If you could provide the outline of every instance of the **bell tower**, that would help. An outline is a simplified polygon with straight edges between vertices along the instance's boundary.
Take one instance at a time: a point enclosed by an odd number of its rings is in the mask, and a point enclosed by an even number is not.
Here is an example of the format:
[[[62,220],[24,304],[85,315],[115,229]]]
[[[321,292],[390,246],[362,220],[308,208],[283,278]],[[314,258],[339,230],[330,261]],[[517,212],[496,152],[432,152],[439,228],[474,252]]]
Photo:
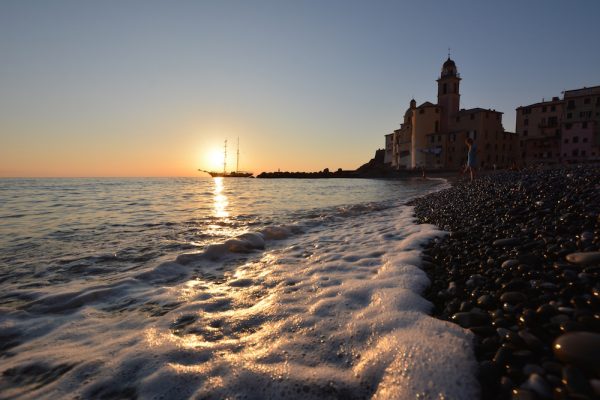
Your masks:
[[[441,109],[440,124],[440,132],[447,132],[452,126],[460,106],[460,96],[459,87],[461,78],[457,71],[457,69],[454,61],[449,58],[443,64],[440,77],[437,81],[438,83],[438,105]]]

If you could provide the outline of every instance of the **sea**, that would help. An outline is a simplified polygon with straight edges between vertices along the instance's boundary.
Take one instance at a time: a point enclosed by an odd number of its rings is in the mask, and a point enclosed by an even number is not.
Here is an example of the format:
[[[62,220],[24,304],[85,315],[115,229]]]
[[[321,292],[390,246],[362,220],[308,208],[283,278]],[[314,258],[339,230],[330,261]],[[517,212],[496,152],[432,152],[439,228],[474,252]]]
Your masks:
[[[448,234],[429,224],[416,224],[410,200],[450,186],[444,179],[379,180],[375,179],[105,178],[57,179],[0,179],[0,399],[188,399],[471,399],[479,396],[471,334],[458,326],[429,316],[433,305],[421,296],[430,281],[420,268],[424,244]]]

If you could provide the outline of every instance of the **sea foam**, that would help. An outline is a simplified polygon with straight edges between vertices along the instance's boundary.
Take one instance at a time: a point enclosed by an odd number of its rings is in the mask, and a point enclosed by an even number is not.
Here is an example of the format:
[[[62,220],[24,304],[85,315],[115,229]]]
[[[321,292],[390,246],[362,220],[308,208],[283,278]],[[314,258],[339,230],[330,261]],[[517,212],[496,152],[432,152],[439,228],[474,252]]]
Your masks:
[[[430,282],[420,267],[422,246],[428,241],[446,234],[433,226],[415,224],[411,208],[403,205],[375,210],[354,207],[315,222],[269,227],[205,247],[203,251],[160,262],[130,276],[125,275],[103,285],[82,283],[79,287],[58,285],[31,301],[24,300],[20,311],[4,313],[0,320],[0,336],[17,342],[5,360],[0,386],[4,396],[28,398],[84,397],[197,398],[294,398],[379,398],[472,399],[479,395],[470,333],[456,325],[429,317],[432,305],[420,295]]]

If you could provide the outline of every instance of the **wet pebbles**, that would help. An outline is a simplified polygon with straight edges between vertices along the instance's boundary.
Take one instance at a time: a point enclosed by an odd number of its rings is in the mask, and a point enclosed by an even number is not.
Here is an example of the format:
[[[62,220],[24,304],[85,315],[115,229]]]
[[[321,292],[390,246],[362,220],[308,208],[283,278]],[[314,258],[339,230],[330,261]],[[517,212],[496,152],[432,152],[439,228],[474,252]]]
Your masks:
[[[448,237],[431,243],[425,252],[424,267],[433,282],[426,296],[435,304],[435,315],[456,323],[474,333],[476,355],[480,365],[479,376],[483,399],[600,399],[600,167],[587,167],[536,171],[504,172],[457,184],[450,189],[429,195],[413,202],[418,222],[431,223],[451,232]]]

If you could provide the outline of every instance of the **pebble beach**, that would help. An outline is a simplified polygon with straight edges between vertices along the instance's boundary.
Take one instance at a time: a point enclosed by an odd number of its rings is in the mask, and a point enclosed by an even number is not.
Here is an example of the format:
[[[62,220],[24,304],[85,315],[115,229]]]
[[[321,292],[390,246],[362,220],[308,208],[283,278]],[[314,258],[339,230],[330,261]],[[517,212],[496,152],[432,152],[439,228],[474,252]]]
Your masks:
[[[424,268],[432,282],[425,296],[435,305],[434,316],[458,324],[473,333],[482,399],[600,399],[600,279],[600,167],[584,167],[500,172],[481,177],[472,182],[460,180],[451,188],[414,200],[415,213],[419,222],[433,224],[451,233],[446,237],[433,240],[424,252]]]

